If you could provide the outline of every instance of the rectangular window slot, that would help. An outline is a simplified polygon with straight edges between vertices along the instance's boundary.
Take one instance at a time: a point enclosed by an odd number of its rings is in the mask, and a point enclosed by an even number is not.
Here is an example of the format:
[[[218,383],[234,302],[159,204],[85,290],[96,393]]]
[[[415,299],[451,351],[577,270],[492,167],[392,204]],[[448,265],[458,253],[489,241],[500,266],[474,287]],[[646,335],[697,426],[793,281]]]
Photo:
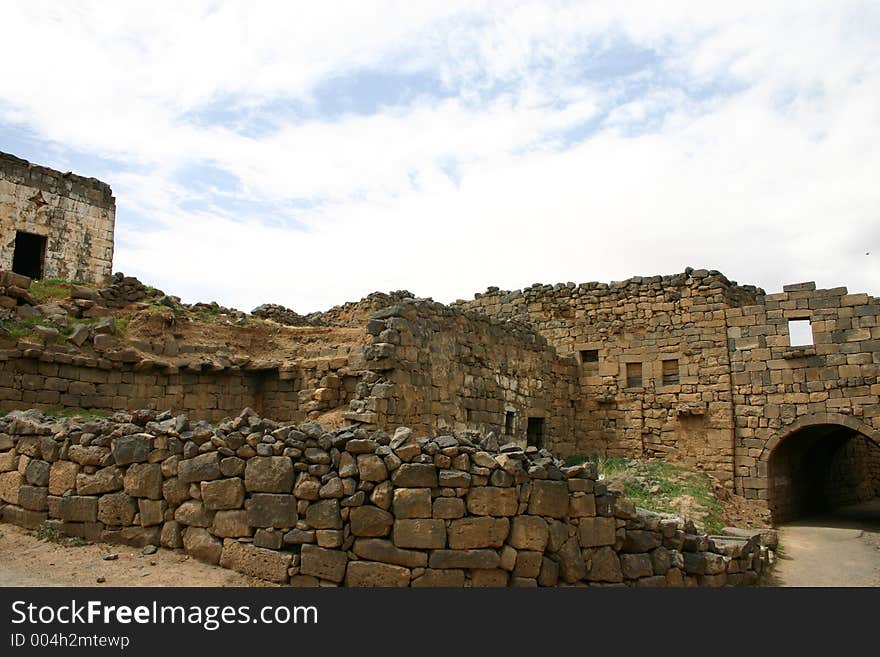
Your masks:
[[[506,411],[505,416],[505,429],[504,431],[505,435],[513,435],[514,431],[514,421],[515,415],[514,411]]]
[[[598,363],[599,357],[598,349],[587,349],[585,350],[580,350],[580,357],[582,365],[586,365],[592,363]]]
[[[679,361],[676,359],[668,359],[662,361],[662,381],[663,385],[676,385],[680,383],[679,372]]]
[[[790,346],[794,347],[799,346],[810,346],[814,345],[814,341],[810,319],[791,319],[788,323]]]
[[[632,362],[630,363],[626,363],[626,388],[637,388],[643,386],[642,371],[642,362]]]
[[[527,424],[527,446],[534,446],[540,449],[544,446],[544,417],[529,417]]]

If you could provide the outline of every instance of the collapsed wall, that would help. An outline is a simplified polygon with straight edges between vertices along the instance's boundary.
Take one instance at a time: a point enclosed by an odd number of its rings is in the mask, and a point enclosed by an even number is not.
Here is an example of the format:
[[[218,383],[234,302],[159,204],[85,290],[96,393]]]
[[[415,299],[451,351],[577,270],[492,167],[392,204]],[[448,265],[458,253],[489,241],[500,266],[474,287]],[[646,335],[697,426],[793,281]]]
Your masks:
[[[376,311],[366,327],[374,342],[365,350],[365,366],[369,373],[363,379],[346,419],[368,426],[388,429],[405,424],[423,432],[463,429],[475,429],[494,432],[502,442],[515,441],[524,447],[528,444],[547,447],[560,454],[571,454],[574,448],[572,443],[575,401],[578,391],[574,383],[577,370],[574,359],[560,356],[542,337],[529,327],[515,322],[499,322],[478,313],[467,312],[425,299],[402,299],[397,303]]]
[[[291,586],[719,586],[757,583],[772,554],[761,544],[760,532],[740,537],[711,537],[696,531],[691,521],[644,512],[606,490],[590,464],[564,468],[547,451],[506,445],[498,453],[485,450],[483,437],[472,431],[421,439],[402,427],[393,433],[346,428],[327,433],[318,424],[281,425],[248,411],[216,427],[153,410],[118,414],[107,420],[51,419],[36,411],[12,412],[0,420],[0,519],[32,529],[47,525],[71,536],[141,546],[149,544],[181,549],[198,559]]]

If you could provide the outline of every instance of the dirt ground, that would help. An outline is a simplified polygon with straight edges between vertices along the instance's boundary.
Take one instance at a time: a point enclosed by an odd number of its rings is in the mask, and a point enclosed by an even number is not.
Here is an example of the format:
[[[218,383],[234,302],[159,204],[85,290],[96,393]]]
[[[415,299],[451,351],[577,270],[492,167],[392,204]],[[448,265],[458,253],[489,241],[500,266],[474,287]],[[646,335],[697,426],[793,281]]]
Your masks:
[[[162,549],[151,555],[144,555],[141,549],[100,543],[79,545],[68,538],[58,542],[38,539],[35,532],[7,524],[0,525],[0,586],[7,587],[59,586],[64,587],[134,587],[141,586],[172,587],[235,587],[274,586],[266,582],[220,567],[207,565],[178,552]]]

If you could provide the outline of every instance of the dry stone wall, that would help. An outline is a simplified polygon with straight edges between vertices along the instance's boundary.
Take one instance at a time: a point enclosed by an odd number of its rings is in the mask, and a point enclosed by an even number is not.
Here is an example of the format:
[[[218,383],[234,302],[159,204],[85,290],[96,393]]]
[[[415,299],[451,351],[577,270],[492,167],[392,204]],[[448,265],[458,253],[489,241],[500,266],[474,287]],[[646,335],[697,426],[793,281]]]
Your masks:
[[[89,422],[57,421],[30,410],[0,417],[0,519],[33,529],[47,524],[66,534],[96,540],[181,549],[195,558],[279,583],[301,586],[719,586],[757,583],[771,554],[761,543],[761,532],[738,537],[711,537],[697,532],[689,521],[642,512],[607,491],[588,464],[564,469],[548,452],[505,445],[499,453],[485,450],[479,434],[463,432],[432,438],[416,438],[409,428],[394,432],[341,429],[328,434],[318,424],[280,425],[248,411],[218,426],[147,410]]]
[[[109,186],[93,178],[87,178],[38,166],[5,153],[0,153],[0,269],[12,269],[17,231],[45,237],[45,252],[43,258],[42,277],[101,282],[111,274],[115,217],[115,200]]]
[[[570,452],[575,400],[579,392],[575,384],[577,368],[573,358],[562,357],[529,327],[512,322],[497,322],[477,313],[466,312],[426,300],[404,299],[375,313],[366,326],[374,341],[365,352],[366,366],[371,372],[360,384],[360,397],[351,402],[347,419],[382,428],[409,425],[418,431],[427,432],[469,428],[495,432],[501,442],[515,441],[526,447],[529,418],[540,420],[544,443],[556,452]]]

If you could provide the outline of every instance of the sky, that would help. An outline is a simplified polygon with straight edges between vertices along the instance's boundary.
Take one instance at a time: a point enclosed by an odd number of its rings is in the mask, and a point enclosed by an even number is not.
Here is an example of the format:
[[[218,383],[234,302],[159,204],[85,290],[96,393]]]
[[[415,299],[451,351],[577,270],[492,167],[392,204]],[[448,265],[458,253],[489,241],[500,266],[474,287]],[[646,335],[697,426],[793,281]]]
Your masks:
[[[212,301],[247,311],[262,303],[279,303],[305,314],[378,292],[404,289],[443,302],[469,298],[491,285],[514,290],[538,283],[605,281],[681,272],[688,266],[720,270],[733,280],[775,292],[784,284],[808,281],[880,296],[880,3],[842,0],[605,2],[414,1],[240,2],[56,2],[0,0],[0,149],[33,162],[109,182],[117,201],[114,268],[191,302]]]

